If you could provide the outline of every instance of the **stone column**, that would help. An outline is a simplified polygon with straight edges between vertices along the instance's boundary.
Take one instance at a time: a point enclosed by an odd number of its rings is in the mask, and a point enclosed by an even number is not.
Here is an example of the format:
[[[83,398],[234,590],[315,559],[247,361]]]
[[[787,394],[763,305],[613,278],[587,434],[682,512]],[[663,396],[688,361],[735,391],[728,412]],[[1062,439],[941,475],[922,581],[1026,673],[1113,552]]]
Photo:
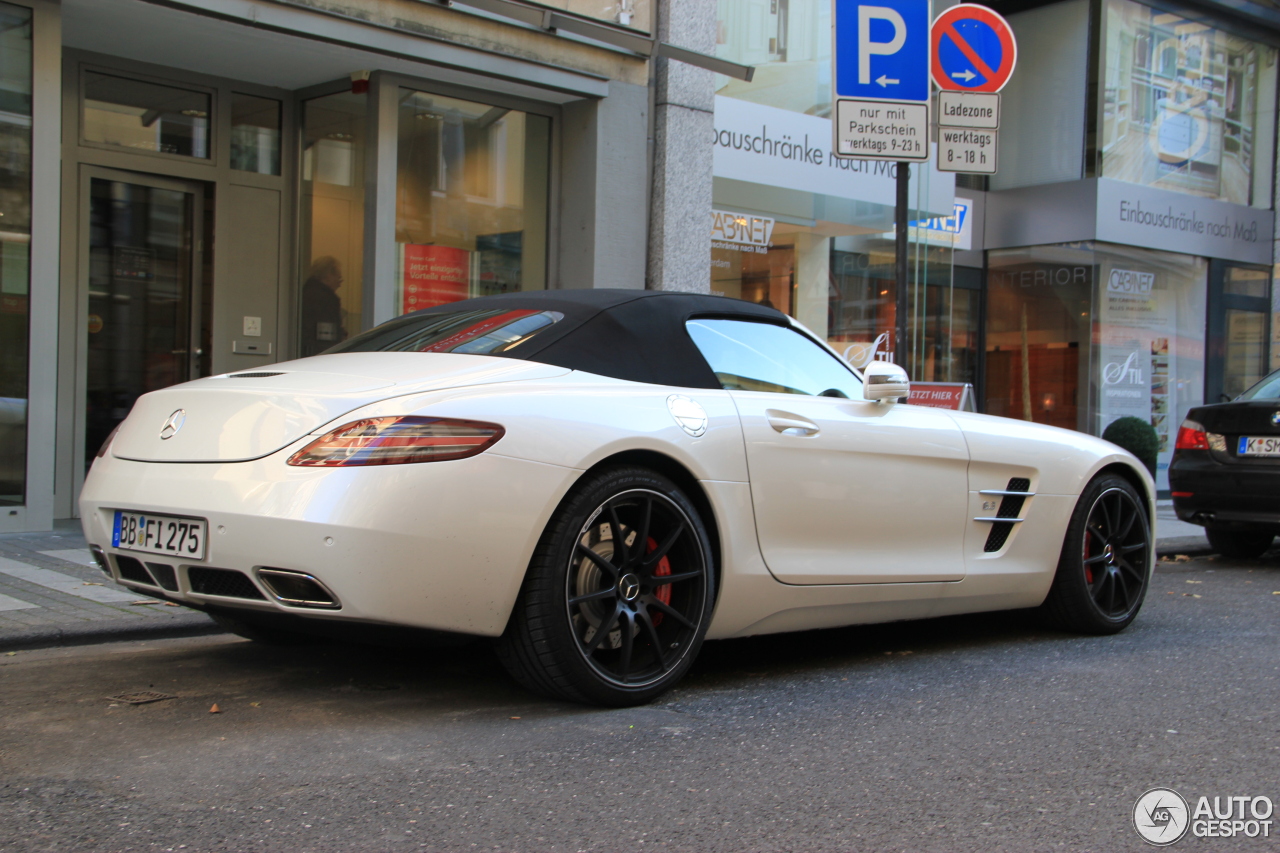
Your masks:
[[[648,265],[645,284],[649,289],[707,293],[710,289],[710,214],[712,206],[712,135],[714,131],[714,74],[678,61],[656,57],[654,77],[654,116]],[[656,0],[658,40],[710,55],[715,53],[717,0]]]

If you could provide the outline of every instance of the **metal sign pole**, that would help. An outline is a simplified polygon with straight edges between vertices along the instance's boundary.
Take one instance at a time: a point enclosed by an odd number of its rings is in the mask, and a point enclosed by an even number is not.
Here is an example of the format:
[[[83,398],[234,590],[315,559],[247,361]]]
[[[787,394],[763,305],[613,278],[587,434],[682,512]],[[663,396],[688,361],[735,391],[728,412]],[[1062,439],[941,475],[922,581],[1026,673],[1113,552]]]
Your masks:
[[[896,167],[895,239],[896,319],[894,363],[908,370],[908,347],[908,218],[910,162],[897,162]]]
[[[896,299],[896,320],[893,331],[893,361],[905,367],[908,354],[908,193],[911,162],[926,163],[930,158],[930,70],[932,63],[930,32],[931,0],[832,0],[833,156],[894,162],[896,186],[894,220]]]

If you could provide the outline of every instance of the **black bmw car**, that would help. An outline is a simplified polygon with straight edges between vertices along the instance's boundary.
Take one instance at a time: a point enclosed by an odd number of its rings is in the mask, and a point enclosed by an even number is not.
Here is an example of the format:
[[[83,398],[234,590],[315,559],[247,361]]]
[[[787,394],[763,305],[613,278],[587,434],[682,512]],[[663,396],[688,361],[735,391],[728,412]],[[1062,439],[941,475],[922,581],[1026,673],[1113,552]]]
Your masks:
[[[1230,402],[1193,408],[1179,429],[1169,475],[1174,506],[1179,519],[1204,526],[1211,545],[1224,555],[1235,557],[1257,557],[1269,549],[1280,528],[1280,371],[1274,372]]]

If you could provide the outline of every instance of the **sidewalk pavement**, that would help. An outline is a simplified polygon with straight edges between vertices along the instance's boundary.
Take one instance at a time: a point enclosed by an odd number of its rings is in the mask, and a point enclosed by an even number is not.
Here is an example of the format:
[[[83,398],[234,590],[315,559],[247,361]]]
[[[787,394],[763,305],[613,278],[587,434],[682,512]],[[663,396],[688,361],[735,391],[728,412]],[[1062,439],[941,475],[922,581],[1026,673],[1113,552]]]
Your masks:
[[[204,613],[143,596],[117,584],[93,566],[78,522],[58,522],[51,533],[0,534],[0,653],[11,650],[120,640],[191,635],[222,631]]]
[[[112,582],[92,564],[77,522],[59,522],[52,533],[0,534],[0,651],[134,639],[200,635],[222,631],[205,613],[142,596]],[[1208,553],[1210,549],[1201,527],[1178,521],[1169,501],[1159,503],[1157,518],[1157,552],[1162,555]]]

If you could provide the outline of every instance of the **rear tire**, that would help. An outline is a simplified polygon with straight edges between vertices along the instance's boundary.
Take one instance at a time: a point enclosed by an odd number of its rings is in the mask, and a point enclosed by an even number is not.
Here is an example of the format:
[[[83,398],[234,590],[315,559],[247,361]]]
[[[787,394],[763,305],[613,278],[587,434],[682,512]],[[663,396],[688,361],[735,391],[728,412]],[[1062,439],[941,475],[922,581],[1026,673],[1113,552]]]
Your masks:
[[[1235,558],[1256,558],[1269,550],[1274,539],[1274,534],[1267,531],[1218,527],[1206,527],[1206,535],[1211,546],[1223,556]]]
[[[1129,481],[1119,475],[1103,474],[1091,481],[1083,491],[1069,523],[1053,584],[1041,610],[1058,627],[1078,633],[1101,635],[1117,633],[1129,625],[1137,615],[1149,586],[1152,568],[1153,545],[1146,502]]]
[[[634,466],[606,470],[588,477],[568,495],[552,517],[539,542],[508,625],[496,644],[497,655],[514,678],[526,688],[553,698],[609,706],[645,704],[672,687],[687,673],[703,641],[713,609],[714,569],[707,531],[693,503],[672,481],[651,470]]]

